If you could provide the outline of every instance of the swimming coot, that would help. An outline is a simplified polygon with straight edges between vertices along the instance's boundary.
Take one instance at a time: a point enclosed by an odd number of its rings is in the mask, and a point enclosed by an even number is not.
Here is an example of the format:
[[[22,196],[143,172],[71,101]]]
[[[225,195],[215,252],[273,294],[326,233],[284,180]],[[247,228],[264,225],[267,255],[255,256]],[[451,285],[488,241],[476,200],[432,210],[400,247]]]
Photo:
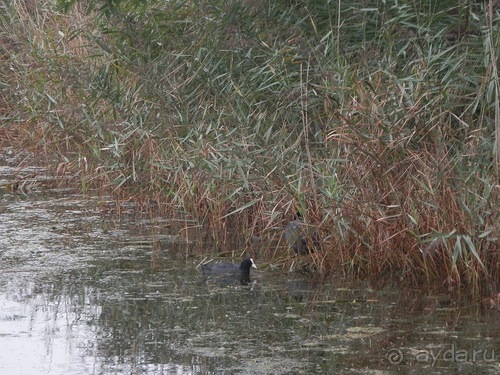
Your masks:
[[[319,239],[317,234],[314,230],[314,228],[308,225],[303,222],[301,214],[298,211],[294,218],[294,220],[288,223],[285,228],[284,236],[289,246],[296,254],[305,255],[311,253],[315,250],[319,249]]]
[[[211,276],[221,283],[228,284],[235,281],[239,281],[243,285],[250,283],[250,268],[257,268],[252,258],[247,258],[242,261],[240,265],[232,263],[223,262],[213,263],[207,263],[202,265],[202,269],[203,275],[207,276]]]

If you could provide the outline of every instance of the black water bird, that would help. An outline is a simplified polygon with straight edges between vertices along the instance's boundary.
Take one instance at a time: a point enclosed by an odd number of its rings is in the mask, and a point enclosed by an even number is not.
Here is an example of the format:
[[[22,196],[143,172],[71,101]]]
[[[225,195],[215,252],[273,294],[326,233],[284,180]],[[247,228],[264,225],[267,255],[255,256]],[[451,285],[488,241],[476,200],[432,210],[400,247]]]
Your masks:
[[[302,216],[300,212],[297,212],[293,220],[288,223],[285,228],[284,236],[290,248],[292,248],[295,254],[306,255],[319,249],[319,239],[317,233],[312,226],[308,225],[302,220]]]
[[[242,261],[240,265],[226,262],[208,263],[202,265],[202,271],[204,276],[210,276],[217,281],[221,283],[227,284],[231,283],[235,281],[239,281],[243,285],[247,285],[250,281],[250,268],[257,268],[252,258],[247,258]]]

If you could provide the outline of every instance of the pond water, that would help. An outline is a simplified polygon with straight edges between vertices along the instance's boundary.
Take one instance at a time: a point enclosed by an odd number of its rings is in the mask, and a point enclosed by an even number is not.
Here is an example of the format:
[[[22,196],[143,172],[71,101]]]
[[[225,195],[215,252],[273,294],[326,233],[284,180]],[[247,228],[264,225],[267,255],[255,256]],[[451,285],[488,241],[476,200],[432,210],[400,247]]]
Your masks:
[[[96,209],[96,200],[61,191],[43,195],[32,192],[13,194],[0,187],[0,374],[10,375],[25,374],[291,374],[427,374],[431,372],[443,374],[499,374],[500,370],[499,312],[469,301],[459,301],[449,296],[430,295],[422,291],[402,291],[395,289],[372,290],[365,284],[336,280],[330,284],[319,284],[269,267],[252,270],[253,283],[247,286],[236,284],[227,285],[205,282],[197,268],[202,258],[188,255],[193,239],[188,243],[179,236],[177,227],[166,220],[146,220],[124,213],[119,218]]]

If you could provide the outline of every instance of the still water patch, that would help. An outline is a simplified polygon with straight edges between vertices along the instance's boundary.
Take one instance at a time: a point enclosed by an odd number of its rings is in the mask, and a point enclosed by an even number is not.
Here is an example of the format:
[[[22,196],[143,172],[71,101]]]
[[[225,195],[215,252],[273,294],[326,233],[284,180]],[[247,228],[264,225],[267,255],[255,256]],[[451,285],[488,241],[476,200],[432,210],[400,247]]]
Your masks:
[[[433,367],[445,374],[499,373],[499,359],[452,361],[417,361],[417,353],[436,353],[452,346],[471,354],[473,350],[500,351],[497,313],[472,305],[450,304],[448,296],[427,296],[423,291],[372,290],[366,284],[339,281],[321,285],[300,277],[262,268],[252,271],[252,285],[222,285],[206,282],[196,267],[201,258],[187,256],[187,243],[178,236],[179,230],[162,220],[145,220],[132,214],[116,218],[99,213],[93,200],[71,195],[41,196],[17,196],[3,191],[0,199],[0,374],[302,374],[428,373]],[[394,353],[403,355],[395,363]]]

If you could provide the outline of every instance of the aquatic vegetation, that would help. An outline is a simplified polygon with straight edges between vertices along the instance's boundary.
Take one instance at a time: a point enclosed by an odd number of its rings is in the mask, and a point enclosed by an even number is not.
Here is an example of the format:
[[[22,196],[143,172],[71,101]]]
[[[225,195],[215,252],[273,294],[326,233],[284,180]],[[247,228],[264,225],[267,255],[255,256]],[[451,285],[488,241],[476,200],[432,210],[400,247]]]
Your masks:
[[[1,5],[1,144],[32,151],[35,158],[22,163],[47,163],[64,184],[76,185],[83,193],[114,194],[119,214],[123,203],[135,203],[140,211],[190,219],[189,227],[204,227],[222,252],[234,252],[228,245],[236,234],[249,244],[258,236],[267,246],[247,250],[288,269],[296,259],[283,259],[282,229],[297,206],[306,214],[308,224],[316,226],[323,250],[309,255],[307,262],[324,278],[338,272],[370,278],[380,284],[394,279],[412,285],[438,285],[455,291],[465,286],[470,293],[492,294],[500,285],[498,236],[500,92],[498,75],[499,11],[496,1],[455,3],[418,1],[412,4],[371,1],[288,2],[90,1],[85,5],[71,0],[60,0],[58,10],[49,1],[27,2],[17,0]]]

